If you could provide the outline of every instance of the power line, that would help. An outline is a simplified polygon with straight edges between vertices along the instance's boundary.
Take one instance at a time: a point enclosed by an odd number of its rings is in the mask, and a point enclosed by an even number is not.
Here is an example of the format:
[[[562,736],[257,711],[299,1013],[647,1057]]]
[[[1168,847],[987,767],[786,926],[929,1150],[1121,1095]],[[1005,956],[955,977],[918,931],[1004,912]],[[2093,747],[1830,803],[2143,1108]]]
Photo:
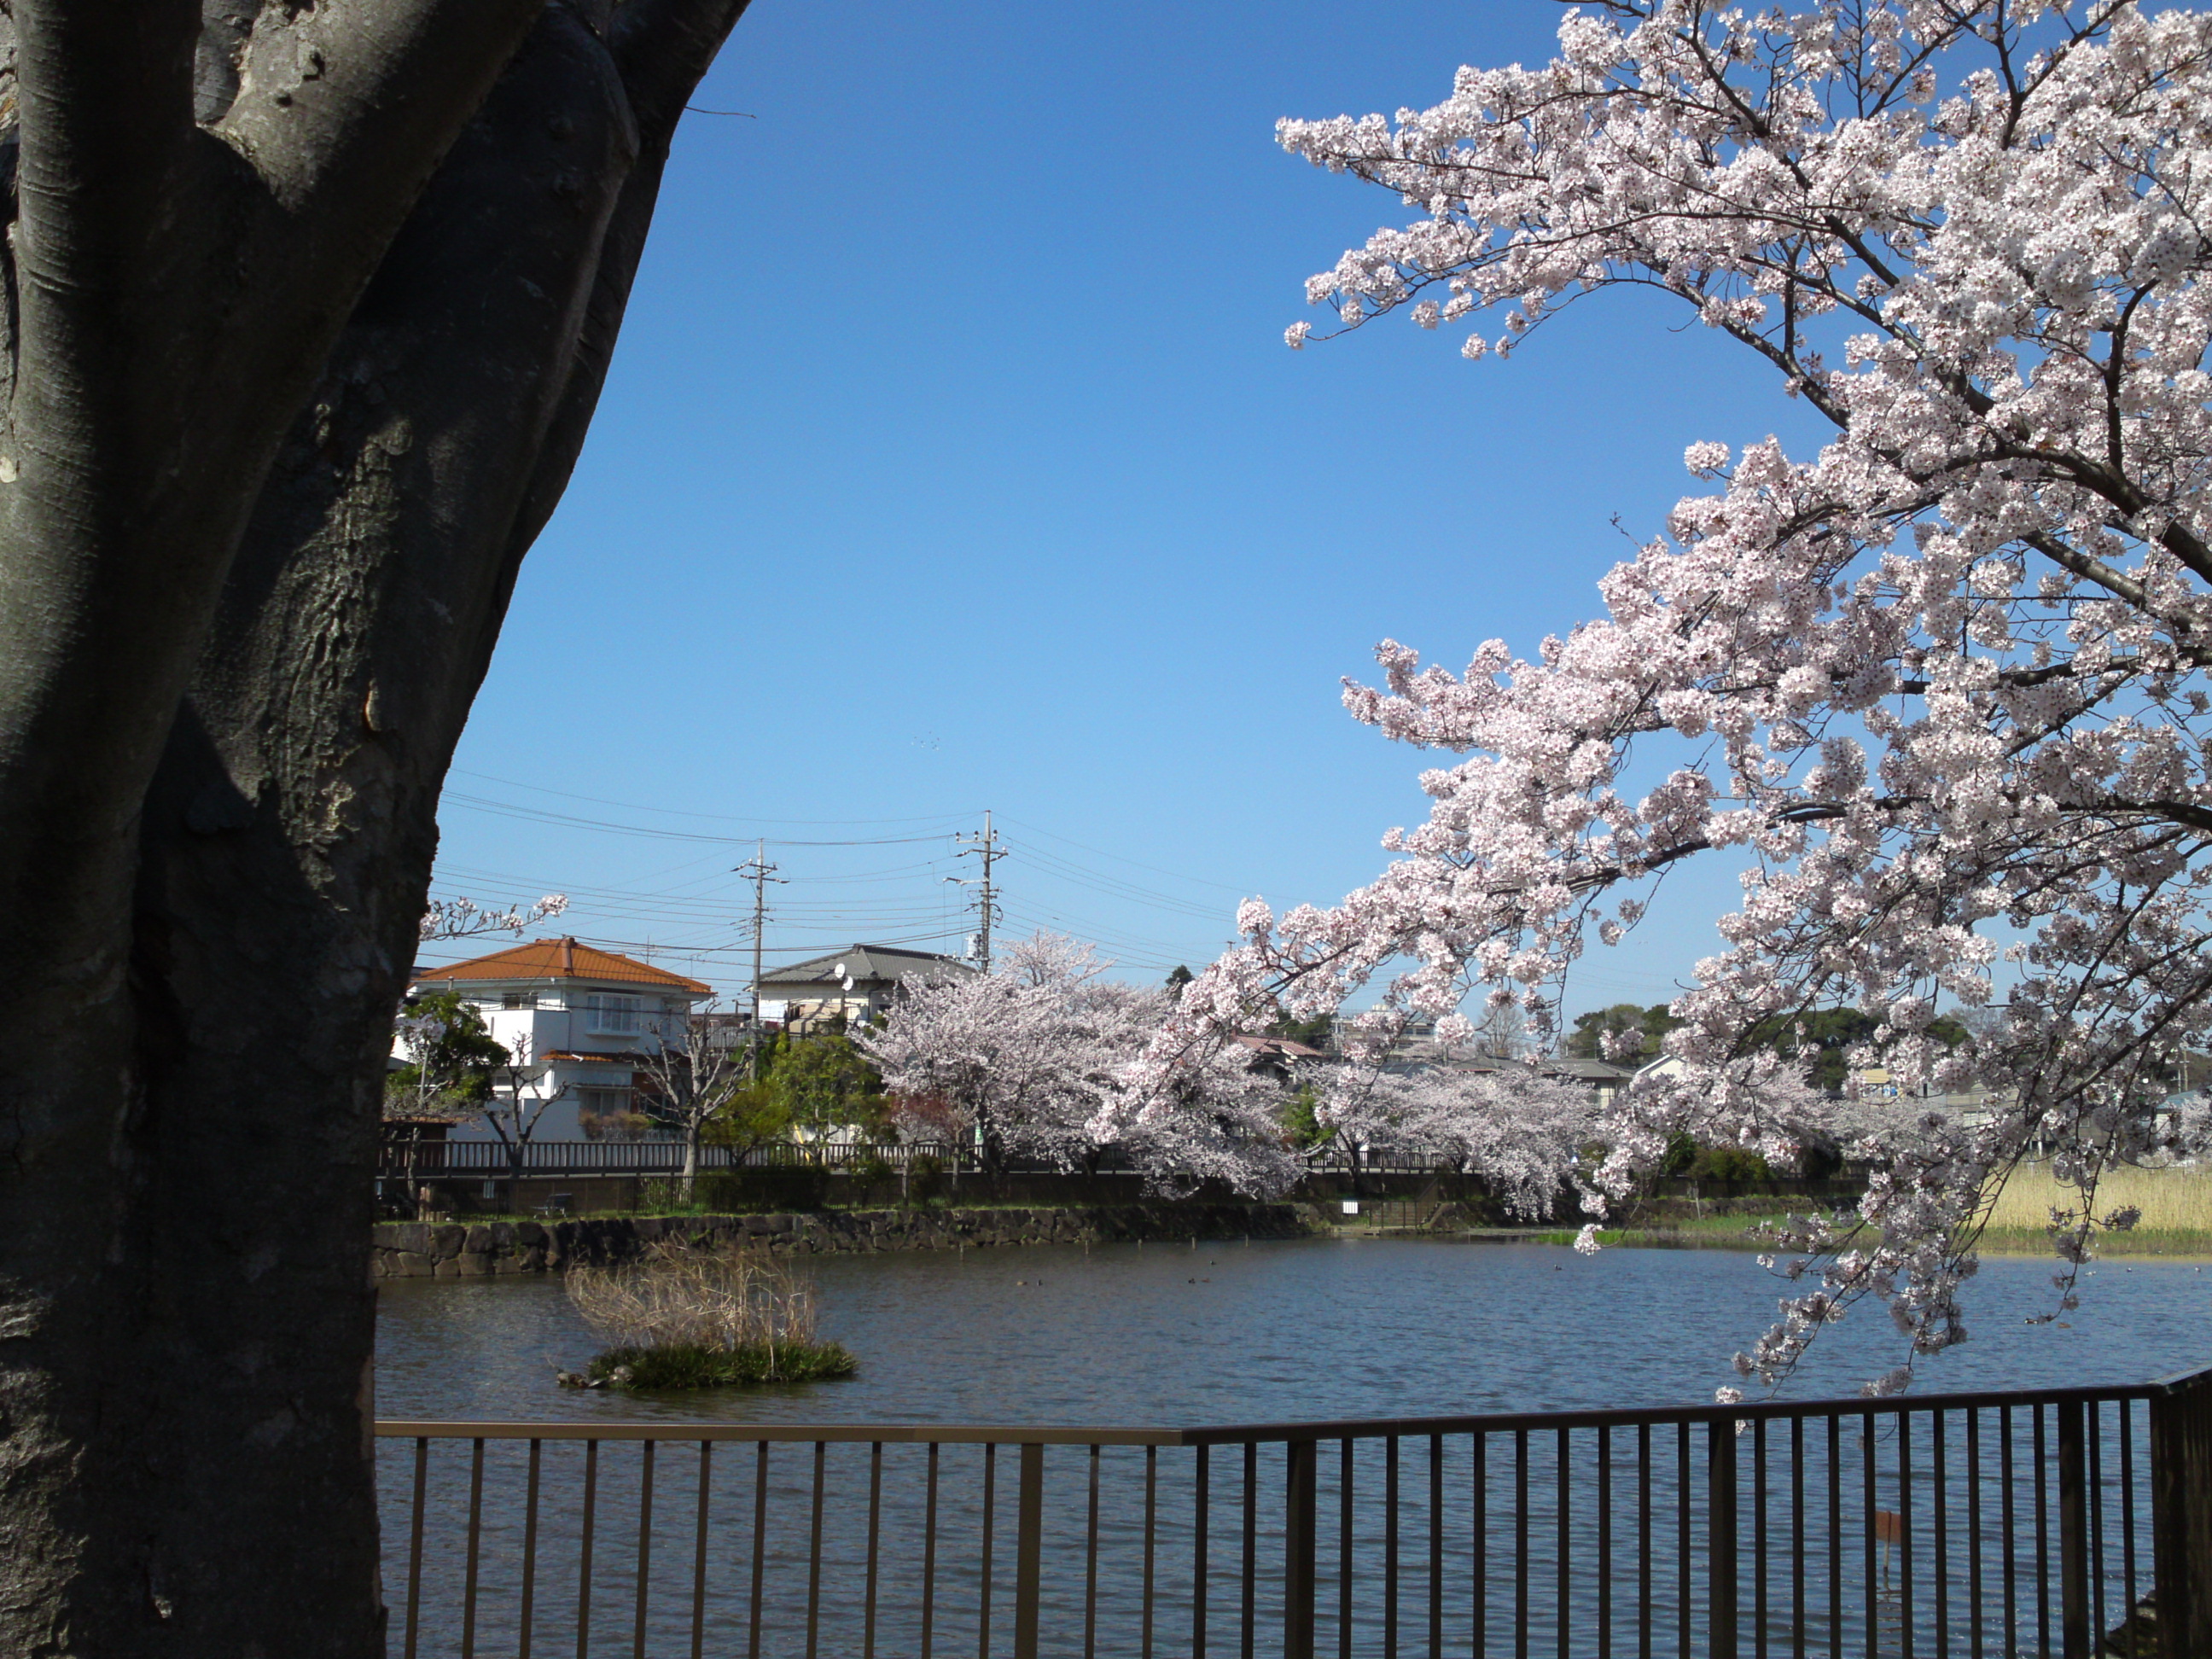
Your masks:
[[[756,824],[792,823],[804,827],[830,827],[849,824],[871,826],[929,823],[957,823],[970,815],[955,812],[881,819],[829,820],[786,819],[758,816],[713,814],[578,794],[516,780],[510,780],[453,767],[450,773],[565,799],[637,811],[654,812],[722,822]]]
[[[441,797],[441,805],[448,803],[491,815],[594,831],[659,839],[737,846],[750,837],[724,836],[618,823],[547,811],[447,790]],[[918,844],[945,840],[945,834],[827,840],[779,840],[780,847],[833,847]]]
[[[1036,826],[1010,818],[1010,823],[1083,851],[1174,879],[1205,885],[1242,895],[1249,895],[1249,888],[1171,872],[1080,843]]]

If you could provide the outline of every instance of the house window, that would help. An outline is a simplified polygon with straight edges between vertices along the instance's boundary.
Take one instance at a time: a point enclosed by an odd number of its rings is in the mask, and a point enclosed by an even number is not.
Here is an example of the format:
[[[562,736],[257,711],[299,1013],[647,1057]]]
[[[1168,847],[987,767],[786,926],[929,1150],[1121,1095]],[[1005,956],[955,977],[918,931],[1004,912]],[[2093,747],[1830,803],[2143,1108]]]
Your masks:
[[[510,992],[502,994],[501,1007],[509,1010],[532,1010],[537,1006],[537,994],[533,992]]]
[[[641,1030],[641,1023],[640,1016],[643,1000],[641,997],[596,993],[586,996],[584,1004],[588,1030],[596,1033],[616,1034],[635,1034]]]

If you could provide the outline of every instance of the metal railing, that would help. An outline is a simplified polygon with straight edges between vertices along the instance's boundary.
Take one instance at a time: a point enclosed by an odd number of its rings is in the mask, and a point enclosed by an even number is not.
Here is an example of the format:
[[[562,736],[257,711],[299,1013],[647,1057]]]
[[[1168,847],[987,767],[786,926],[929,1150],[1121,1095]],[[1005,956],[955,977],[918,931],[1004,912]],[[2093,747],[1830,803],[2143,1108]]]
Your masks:
[[[679,1656],[1474,1656],[1476,1659],[1888,1659],[2124,1654],[2130,1659],[2202,1659],[2212,1635],[2212,1370],[2130,1387],[1676,1408],[1178,1429],[858,1425],[382,1423],[388,1569],[401,1654]]]
[[[507,1146],[496,1140],[459,1139],[386,1142],[380,1153],[379,1176],[390,1180],[506,1179],[519,1167],[524,1179],[583,1176],[668,1176],[682,1172],[685,1150],[680,1139],[532,1141],[521,1147],[520,1161]],[[702,1146],[698,1167],[704,1173],[746,1169],[846,1169],[866,1160],[878,1160],[896,1170],[906,1170],[919,1158],[933,1158],[943,1170],[966,1173],[978,1168],[972,1149],[944,1145],[826,1142],[779,1142],[741,1151],[726,1146]]]
[[[846,1169],[857,1163],[875,1161],[902,1171],[918,1159],[930,1159],[945,1173],[975,1174],[982,1165],[972,1143],[774,1142],[744,1150],[709,1145],[701,1147],[701,1170],[793,1168]],[[659,1176],[681,1171],[684,1148],[678,1139],[532,1141],[521,1148],[520,1167],[525,1176]],[[489,1139],[391,1139],[382,1148],[380,1173],[386,1178],[436,1179],[507,1176],[515,1164],[505,1144]],[[1363,1149],[1356,1158],[1334,1146],[1323,1146],[1305,1156],[1307,1169],[1317,1174],[1449,1176],[1458,1172],[1458,1163],[1435,1154],[1404,1149]],[[1071,1166],[1049,1158],[1012,1155],[1002,1161],[1007,1174],[1068,1174]],[[1121,1147],[1102,1147],[1079,1173],[1127,1173],[1135,1167]],[[1693,1191],[1693,1182],[1664,1182],[1661,1191]],[[1720,1193],[1737,1190],[1726,1183],[1705,1183]],[[1778,1191],[1793,1190],[1793,1183],[1770,1183]]]

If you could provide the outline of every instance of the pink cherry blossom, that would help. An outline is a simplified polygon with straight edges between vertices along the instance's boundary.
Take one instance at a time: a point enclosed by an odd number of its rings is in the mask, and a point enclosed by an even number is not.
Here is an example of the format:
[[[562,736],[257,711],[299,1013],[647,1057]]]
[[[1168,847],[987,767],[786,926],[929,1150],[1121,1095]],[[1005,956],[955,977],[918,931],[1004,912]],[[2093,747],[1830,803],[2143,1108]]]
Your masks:
[[[1918,0],[1753,13],[1662,0],[1612,0],[1561,23],[1559,57],[1543,67],[1460,70],[1444,102],[1397,115],[1281,123],[1290,153],[1377,185],[1416,210],[1308,283],[1347,331],[1407,311],[1418,325],[1466,325],[1468,356],[1564,325],[1565,301],[1624,283],[1657,289],[1759,359],[1832,428],[1817,453],[1700,441],[1684,460],[1715,480],[1598,584],[1603,614],[1524,655],[1492,640],[1457,674],[1385,641],[1377,685],[1346,684],[1347,709],[1388,737],[1437,751],[1426,822],[1389,834],[1389,868],[1336,906],[1249,915],[1243,941],[1189,987],[1155,1062],[1279,1005],[1304,1016],[1379,988],[1367,1038],[1478,994],[1517,1008],[1541,1038],[1584,951],[1626,943],[1654,883],[1677,863],[1715,854],[1746,867],[1744,898],[1674,1009],[1676,1074],[1632,1092],[1609,1125],[1600,1188],[1624,1192],[1675,1126],[1749,1144],[1791,1135],[1789,1083],[1754,1052],[1753,1028],[1820,1006],[1856,1006],[1881,1021],[1869,1052],[1909,1093],[1983,1081],[2007,1104],[1982,1120],[1925,1113],[1879,1129],[1880,1169],[1856,1218],[1789,1229],[1800,1294],[1743,1366],[1775,1381],[1822,1328],[1867,1297],[1886,1304],[1914,1357],[1965,1338],[1960,1294],[1996,1183],[2039,1141],[2080,1199],[2060,1220],[2062,1297],[2094,1238],[2096,1182],[2111,1163],[2172,1150],[2202,1117],[2160,1111],[2170,1056],[2212,1034],[2211,517],[2211,338],[2212,16],[2098,1],[1950,6]],[[1955,1053],[1928,1033],[1936,1011],[1989,1010]]]
[[[1215,1043],[1176,1067],[1145,1070],[1138,1087],[1139,1064],[1170,1013],[1165,993],[1113,981],[1092,945],[1042,933],[1015,945],[992,975],[963,974],[908,986],[881,1026],[854,1036],[881,1071],[901,1127],[933,1134],[950,1131],[979,1147],[988,1170],[997,1170],[1012,1157],[1045,1158],[1068,1169],[1090,1165],[1107,1147],[1117,1148],[1156,1191],[1181,1194],[1212,1178],[1259,1196],[1280,1194],[1301,1171],[1285,1145],[1280,1115],[1286,1091],[1280,1078],[1252,1070],[1249,1050]]]

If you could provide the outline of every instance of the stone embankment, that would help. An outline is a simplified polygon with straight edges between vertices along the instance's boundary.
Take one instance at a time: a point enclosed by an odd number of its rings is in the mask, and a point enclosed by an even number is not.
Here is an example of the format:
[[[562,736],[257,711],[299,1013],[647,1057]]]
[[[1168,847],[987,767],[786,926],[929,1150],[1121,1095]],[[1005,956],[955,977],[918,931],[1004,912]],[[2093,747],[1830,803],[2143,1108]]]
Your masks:
[[[373,1273],[379,1278],[447,1278],[559,1272],[571,1261],[607,1264],[634,1258],[651,1245],[669,1240],[702,1249],[746,1248],[799,1255],[1205,1238],[1303,1237],[1326,1224],[1309,1206],[1289,1204],[1158,1204],[1073,1208],[836,1211],[766,1214],[592,1218],[549,1222],[500,1219],[462,1224],[395,1223],[377,1225],[373,1238]]]

